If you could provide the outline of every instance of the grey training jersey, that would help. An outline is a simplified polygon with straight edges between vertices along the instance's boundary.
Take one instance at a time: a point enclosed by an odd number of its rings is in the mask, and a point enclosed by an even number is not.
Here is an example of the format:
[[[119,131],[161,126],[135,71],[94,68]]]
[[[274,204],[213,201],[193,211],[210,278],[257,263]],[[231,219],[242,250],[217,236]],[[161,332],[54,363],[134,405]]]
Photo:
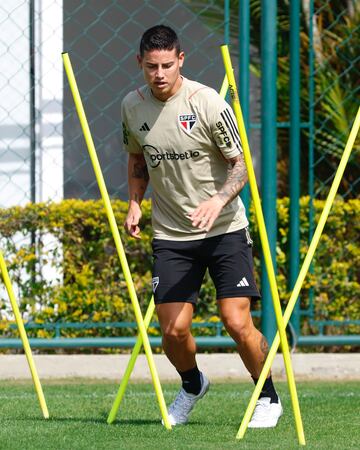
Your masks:
[[[248,225],[243,204],[239,196],[224,207],[210,231],[206,232],[193,227],[186,215],[190,213],[203,201],[208,199],[217,193],[226,181],[229,165],[227,159],[237,156],[242,151],[237,127],[232,109],[219,95],[215,90],[199,83],[183,78],[183,83],[174,96],[163,102],[153,96],[149,87],[145,86],[129,93],[122,102],[122,113],[124,144],[125,150],[131,153],[143,153],[146,161],[152,188],[152,221],[155,237],[160,239],[186,241],[206,238],[242,229]]]

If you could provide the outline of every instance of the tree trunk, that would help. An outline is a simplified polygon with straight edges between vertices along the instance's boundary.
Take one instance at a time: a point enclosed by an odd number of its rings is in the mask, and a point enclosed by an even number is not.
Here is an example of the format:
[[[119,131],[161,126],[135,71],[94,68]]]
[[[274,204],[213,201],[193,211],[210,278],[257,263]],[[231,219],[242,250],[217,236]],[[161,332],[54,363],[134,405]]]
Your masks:
[[[355,11],[354,2],[353,0],[347,0],[347,6],[348,14],[351,19],[353,19],[355,15]]]
[[[302,7],[305,17],[308,30],[309,32],[310,24],[310,18],[312,20],[313,36],[313,47],[316,61],[320,65],[322,65],[324,60],[323,56],[323,52],[321,38],[321,34],[317,25],[317,17],[314,12],[312,19],[310,16],[310,0],[302,0]]]

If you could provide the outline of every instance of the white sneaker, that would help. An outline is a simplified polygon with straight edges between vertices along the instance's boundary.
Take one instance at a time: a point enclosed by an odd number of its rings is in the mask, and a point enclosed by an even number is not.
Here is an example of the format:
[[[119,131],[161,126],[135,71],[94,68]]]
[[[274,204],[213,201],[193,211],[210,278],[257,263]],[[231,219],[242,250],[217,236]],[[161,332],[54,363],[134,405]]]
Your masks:
[[[187,424],[189,415],[197,401],[201,399],[205,395],[209,388],[210,384],[209,380],[200,372],[201,384],[201,389],[198,395],[191,394],[186,392],[182,387],[177,396],[172,404],[168,407],[169,420],[172,426],[183,424]]]
[[[247,428],[267,428],[276,427],[277,423],[283,412],[282,406],[279,398],[277,403],[270,403],[271,398],[267,397],[262,397],[257,401],[255,409],[251,420]]]

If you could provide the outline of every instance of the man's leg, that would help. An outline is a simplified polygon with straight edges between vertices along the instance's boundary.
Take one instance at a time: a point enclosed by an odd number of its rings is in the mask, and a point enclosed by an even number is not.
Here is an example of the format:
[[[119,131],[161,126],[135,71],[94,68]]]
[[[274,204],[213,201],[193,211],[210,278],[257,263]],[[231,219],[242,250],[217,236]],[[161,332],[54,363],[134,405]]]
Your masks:
[[[190,330],[192,321],[193,307],[192,303],[178,302],[166,303],[156,305],[157,312],[162,332],[162,338],[163,348],[169,360],[174,365],[182,379],[182,387],[175,400],[169,407],[169,417],[171,425],[178,425],[187,423],[189,415],[196,402],[205,395],[209,387],[209,382],[203,374],[198,369],[195,358],[196,350],[196,344]]]
[[[182,387],[174,401],[168,409],[171,425],[184,424],[188,421],[189,415],[196,402],[205,395],[209,387],[209,382],[203,374],[198,369],[195,358],[196,350],[195,340],[191,334],[191,326],[194,306],[192,302],[196,301],[206,269],[206,265],[198,256],[198,248],[202,242],[194,241],[184,242],[153,239],[153,248],[154,264],[153,268],[154,294],[156,309],[162,333],[163,348],[168,358],[177,370],[182,379]]]
[[[250,311],[250,299],[246,297],[230,298],[222,299],[218,302],[221,316],[223,322],[227,331],[236,342],[238,351],[246,367],[250,373],[255,383],[260,375],[268,353],[268,345],[265,338],[255,327],[253,323]],[[279,418],[282,414],[282,408],[280,400],[273,385],[272,379],[269,373],[262,390],[249,427],[254,428],[275,427]]]
[[[237,345],[238,351],[245,365],[252,377],[257,379],[259,377],[267,356],[268,350],[268,345],[266,339],[256,328],[253,323],[250,310],[250,299],[246,297],[240,298],[232,298],[222,299],[218,302],[219,306],[220,315],[226,329]]]
[[[196,344],[190,330],[192,321],[193,311],[193,304],[180,302],[166,303],[156,305],[156,309],[162,333],[162,343],[164,351],[170,361],[175,367],[180,372],[188,371],[196,366],[195,356],[196,352]]]

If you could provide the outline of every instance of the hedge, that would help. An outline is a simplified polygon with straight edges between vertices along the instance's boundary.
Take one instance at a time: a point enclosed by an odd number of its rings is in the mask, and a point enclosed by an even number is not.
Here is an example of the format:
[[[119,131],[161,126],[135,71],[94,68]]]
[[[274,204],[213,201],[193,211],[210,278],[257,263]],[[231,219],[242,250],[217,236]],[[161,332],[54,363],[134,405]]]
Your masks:
[[[20,302],[20,309],[25,319],[38,323],[71,322],[94,322],[133,321],[134,317],[128,293],[103,206],[100,200],[65,200],[59,203],[42,203],[4,209],[0,209],[0,246],[6,257],[8,268]],[[313,266],[313,273],[307,276],[301,294],[301,309],[310,308],[316,320],[331,320],[358,319],[360,315],[359,263],[360,259],[359,236],[360,223],[359,218],[360,200],[345,201],[338,197],[334,204],[316,253]],[[129,238],[120,226],[121,234],[141,306],[145,310],[151,296],[151,206],[149,200],[143,203],[142,241]],[[281,301],[284,307],[289,297],[287,282],[288,266],[288,244],[289,198],[278,199],[277,278]],[[201,291],[195,320],[218,320],[214,289],[207,275]],[[0,291],[0,336],[9,337],[18,334],[10,325],[11,311],[5,290]],[[308,247],[309,225],[308,219],[309,197],[303,197],[300,203],[300,230],[301,240],[300,259],[304,258]],[[91,329],[83,331],[69,329],[63,331],[62,335],[72,337],[79,336],[132,335],[134,329]],[[254,213],[251,209],[250,217],[254,247],[256,273],[260,286],[260,246]],[[112,203],[118,225],[123,224],[127,208],[126,202],[115,200]],[[307,334],[318,333],[309,316],[302,320],[302,333]],[[360,328],[353,325],[343,330],[328,328],[326,332],[330,334],[358,332]],[[33,337],[51,337],[54,331],[39,329],[29,332]],[[317,221],[324,205],[324,201],[314,201],[314,208]],[[310,306],[309,291],[312,287],[314,302]]]

